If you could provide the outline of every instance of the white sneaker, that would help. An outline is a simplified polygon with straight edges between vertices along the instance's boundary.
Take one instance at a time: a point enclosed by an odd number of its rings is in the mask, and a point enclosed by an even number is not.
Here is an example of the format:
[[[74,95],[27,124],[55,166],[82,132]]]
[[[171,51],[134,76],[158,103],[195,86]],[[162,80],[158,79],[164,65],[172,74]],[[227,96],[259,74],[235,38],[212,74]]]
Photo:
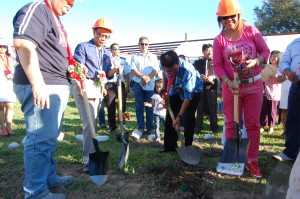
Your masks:
[[[134,130],[131,135],[133,137],[137,139],[138,141],[140,139],[143,133],[142,132],[138,130]]]
[[[294,160],[283,153],[278,153],[280,154],[276,154],[271,157],[274,159],[280,161],[289,161]]]

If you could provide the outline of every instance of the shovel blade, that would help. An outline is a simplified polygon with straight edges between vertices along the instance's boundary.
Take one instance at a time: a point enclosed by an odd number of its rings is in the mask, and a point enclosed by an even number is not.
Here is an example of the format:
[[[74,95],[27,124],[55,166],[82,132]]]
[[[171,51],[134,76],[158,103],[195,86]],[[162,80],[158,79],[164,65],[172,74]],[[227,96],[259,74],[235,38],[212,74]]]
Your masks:
[[[109,152],[103,152],[99,150],[98,143],[96,139],[93,139],[93,141],[95,148],[96,152],[91,154],[89,154],[89,174],[90,178],[95,184],[99,186],[103,185],[106,181],[108,177],[108,162]]]
[[[176,150],[178,154],[182,161],[183,161],[187,164],[192,165],[197,165],[200,161],[200,154],[195,150],[193,146],[187,146],[181,145],[181,146],[176,148]]]
[[[268,199],[277,199],[286,198],[287,191],[289,186],[289,179],[291,171],[291,168],[285,164],[279,163],[276,168],[272,171],[270,176],[266,185],[265,194],[265,198]]]
[[[222,163],[233,163],[235,162],[235,158],[237,154],[237,139],[235,138],[227,138],[225,144],[224,148],[220,161]]]
[[[122,146],[119,159],[118,164],[118,165],[120,169],[124,169],[125,166],[127,162],[129,154],[129,132],[124,132],[126,133],[121,133],[121,136]]]
[[[249,143],[249,139],[247,138],[238,140],[237,138],[227,138],[226,141],[225,145],[220,161],[217,166],[216,171],[217,169],[217,172],[226,174],[233,175],[241,176],[243,173],[246,161],[247,161],[247,155]]]
[[[222,163],[245,163],[247,159],[247,155],[249,144],[249,140],[248,138],[244,138],[239,140],[235,138],[227,138],[226,141],[225,145],[220,161]]]

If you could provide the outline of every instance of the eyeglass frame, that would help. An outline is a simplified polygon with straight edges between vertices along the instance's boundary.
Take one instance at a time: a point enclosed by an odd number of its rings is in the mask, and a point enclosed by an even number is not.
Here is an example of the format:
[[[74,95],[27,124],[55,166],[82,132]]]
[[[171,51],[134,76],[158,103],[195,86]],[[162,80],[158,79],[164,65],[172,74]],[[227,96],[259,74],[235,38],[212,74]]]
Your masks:
[[[102,39],[103,38],[107,39],[105,40],[110,39],[110,35],[103,35],[103,33],[98,33],[96,30],[94,31],[98,37]]]

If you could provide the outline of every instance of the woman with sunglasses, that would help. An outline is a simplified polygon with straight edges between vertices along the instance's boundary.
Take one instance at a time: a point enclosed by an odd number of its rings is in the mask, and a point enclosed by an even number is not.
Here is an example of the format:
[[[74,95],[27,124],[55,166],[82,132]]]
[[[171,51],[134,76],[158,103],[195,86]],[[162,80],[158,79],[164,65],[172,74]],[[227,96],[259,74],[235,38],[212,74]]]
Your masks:
[[[213,50],[214,57],[213,62],[214,69],[216,74],[223,82],[222,89],[222,93],[224,104],[224,114],[226,117],[226,138],[235,138],[234,129],[234,111],[233,94],[238,94],[239,98],[239,117],[242,109],[244,113],[244,120],[250,142],[247,156],[248,160],[245,167],[249,169],[251,175],[258,178],[263,177],[258,165],[258,154],[260,138],[260,114],[263,98],[262,94],[263,90],[263,85],[260,73],[261,71],[261,64],[265,64],[268,59],[270,52],[260,32],[254,26],[245,25],[241,15],[242,9],[237,0],[221,0],[218,5],[217,18],[219,26],[222,30],[220,34],[214,39]],[[235,71],[239,74],[237,87],[233,80]]]

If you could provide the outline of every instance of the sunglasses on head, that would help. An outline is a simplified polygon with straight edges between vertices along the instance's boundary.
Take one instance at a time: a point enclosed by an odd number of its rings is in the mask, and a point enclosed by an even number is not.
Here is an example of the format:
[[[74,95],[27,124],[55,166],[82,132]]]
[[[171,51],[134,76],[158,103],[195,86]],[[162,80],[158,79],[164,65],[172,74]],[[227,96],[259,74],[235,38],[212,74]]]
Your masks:
[[[233,15],[229,16],[222,16],[224,17],[220,16],[219,18],[223,20],[226,20],[230,18],[231,19],[235,18],[236,16],[237,15]]]

